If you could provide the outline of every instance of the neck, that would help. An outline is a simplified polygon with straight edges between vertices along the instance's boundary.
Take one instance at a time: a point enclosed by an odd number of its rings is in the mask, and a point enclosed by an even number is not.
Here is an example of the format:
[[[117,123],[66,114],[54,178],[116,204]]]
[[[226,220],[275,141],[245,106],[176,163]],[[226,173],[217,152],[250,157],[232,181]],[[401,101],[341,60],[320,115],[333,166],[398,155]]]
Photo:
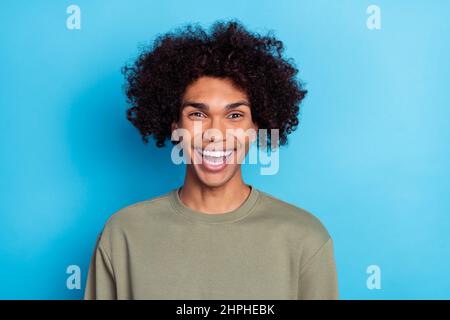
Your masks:
[[[251,191],[249,186],[244,183],[240,169],[229,181],[222,185],[213,187],[203,184],[187,167],[184,183],[182,188],[180,191],[180,198],[185,205],[196,211],[211,214],[219,214],[232,211],[238,208],[247,198]]]

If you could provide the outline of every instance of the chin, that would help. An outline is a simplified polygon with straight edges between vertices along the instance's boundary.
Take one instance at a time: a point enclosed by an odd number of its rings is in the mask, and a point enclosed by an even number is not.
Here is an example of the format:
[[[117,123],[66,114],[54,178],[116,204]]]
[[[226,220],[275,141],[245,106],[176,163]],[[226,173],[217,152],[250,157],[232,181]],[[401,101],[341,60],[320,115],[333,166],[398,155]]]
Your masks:
[[[233,178],[233,176],[237,173],[237,169],[235,168],[229,167],[225,169],[228,169],[222,172],[212,173],[203,171],[203,170],[195,165],[194,166],[193,170],[195,171],[195,175],[196,175],[203,185],[210,187],[219,187],[224,185]]]

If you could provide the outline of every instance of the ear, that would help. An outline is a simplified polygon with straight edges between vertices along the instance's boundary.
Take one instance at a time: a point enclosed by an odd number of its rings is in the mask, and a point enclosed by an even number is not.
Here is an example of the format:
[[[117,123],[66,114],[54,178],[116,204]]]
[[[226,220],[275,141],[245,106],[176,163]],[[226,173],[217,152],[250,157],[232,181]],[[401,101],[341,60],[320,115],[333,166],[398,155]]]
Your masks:
[[[172,132],[178,128],[178,124],[175,122],[174,121],[171,125],[171,132]]]

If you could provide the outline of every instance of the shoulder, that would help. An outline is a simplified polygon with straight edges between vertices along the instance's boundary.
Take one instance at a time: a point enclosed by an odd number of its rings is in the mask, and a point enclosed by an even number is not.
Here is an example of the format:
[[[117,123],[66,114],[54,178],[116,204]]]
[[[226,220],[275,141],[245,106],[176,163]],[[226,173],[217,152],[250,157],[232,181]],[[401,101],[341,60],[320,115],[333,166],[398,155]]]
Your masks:
[[[297,240],[304,243],[310,247],[319,247],[330,239],[330,235],[327,229],[320,219],[314,214],[292,203],[287,202],[265,192],[259,190],[261,198],[260,202],[263,215],[272,222],[273,225],[281,226],[285,229],[294,233],[297,238]]]
[[[156,221],[161,221],[158,217],[163,217],[167,212],[170,206],[169,197],[169,192],[141,201],[130,204],[118,210],[111,215],[105,223],[99,236],[101,244],[107,247],[107,242],[111,241],[115,238],[123,238],[131,233],[136,234],[140,234],[144,227],[150,225],[154,225]]]

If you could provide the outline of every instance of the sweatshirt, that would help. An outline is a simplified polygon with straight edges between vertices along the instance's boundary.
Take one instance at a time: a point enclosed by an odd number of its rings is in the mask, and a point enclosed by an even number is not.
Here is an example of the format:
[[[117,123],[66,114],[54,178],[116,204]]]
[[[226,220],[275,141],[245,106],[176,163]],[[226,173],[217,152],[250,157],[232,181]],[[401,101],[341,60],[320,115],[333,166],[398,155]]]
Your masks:
[[[129,205],[114,213],[105,224],[97,239],[95,248],[90,263],[84,297],[86,299],[244,299],[338,299],[338,288],[336,267],[333,249],[333,241],[326,229],[317,217],[303,209],[274,197],[250,185],[251,191],[245,201],[235,210],[219,214],[211,214],[195,211],[183,203],[179,196],[179,188],[173,189],[163,195]]]

